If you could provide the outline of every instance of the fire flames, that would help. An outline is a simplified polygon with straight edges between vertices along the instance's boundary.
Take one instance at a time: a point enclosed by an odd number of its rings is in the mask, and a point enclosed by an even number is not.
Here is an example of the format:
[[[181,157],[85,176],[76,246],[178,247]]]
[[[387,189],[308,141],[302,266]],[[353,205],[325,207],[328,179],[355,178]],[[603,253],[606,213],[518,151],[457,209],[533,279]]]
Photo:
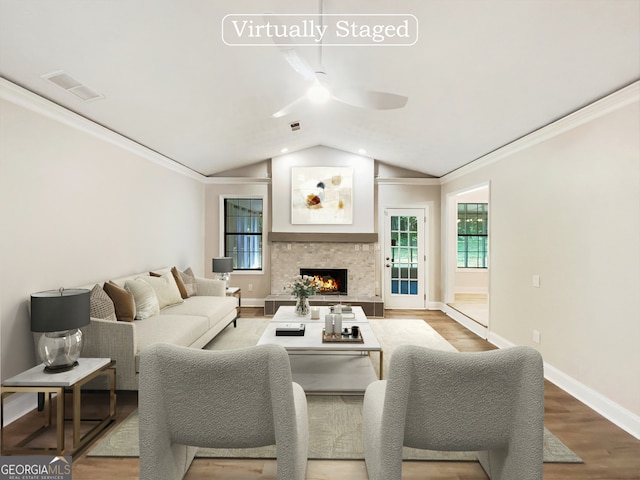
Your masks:
[[[330,276],[324,277],[320,275],[315,275],[314,278],[321,283],[320,292],[333,292],[339,290],[339,286],[337,281]]]

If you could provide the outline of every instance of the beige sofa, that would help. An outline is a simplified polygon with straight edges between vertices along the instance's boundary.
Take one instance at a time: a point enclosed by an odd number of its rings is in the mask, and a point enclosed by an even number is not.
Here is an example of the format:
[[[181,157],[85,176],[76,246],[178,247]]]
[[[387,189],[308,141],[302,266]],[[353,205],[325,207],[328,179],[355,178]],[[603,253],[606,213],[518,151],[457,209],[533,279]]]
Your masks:
[[[164,343],[195,348],[202,348],[231,323],[235,323],[237,315],[237,297],[226,296],[225,281],[195,277],[195,294],[174,304],[160,309],[158,313],[143,319],[131,321],[118,321],[91,317],[90,325],[83,327],[83,344],[82,357],[106,357],[116,360],[116,390],[138,390],[139,355],[142,350],[153,343]],[[141,273],[111,280],[115,284],[123,288],[128,280],[150,276],[149,272]],[[171,268],[163,268],[152,271],[158,274],[171,274]],[[79,287],[92,290],[96,284]],[[100,288],[105,284],[99,282]]]

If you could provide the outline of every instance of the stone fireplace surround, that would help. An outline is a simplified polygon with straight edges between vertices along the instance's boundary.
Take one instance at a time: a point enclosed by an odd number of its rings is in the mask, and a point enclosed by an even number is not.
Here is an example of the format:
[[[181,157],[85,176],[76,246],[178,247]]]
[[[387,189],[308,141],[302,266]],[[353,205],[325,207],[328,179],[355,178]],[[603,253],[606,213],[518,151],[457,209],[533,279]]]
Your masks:
[[[271,241],[270,245],[271,283],[271,294],[265,301],[265,315],[273,315],[279,305],[294,305],[295,299],[290,292],[289,284],[294,276],[299,275],[300,268],[344,268],[348,270],[347,295],[331,295],[312,297],[310,304],[328,305],[340,302],[361,305],[368,316],[384,316],[384,307],[381,299],[375,295],[375,272],[376,256],[375,243],[362,243],[319,241]]]
[[[299,275],[300,268],[343,268],[348,270],[348,295],[355,296],[360,295],[371,296],[375,295],[375,252],[374,245],[365,244],[369,250],[363,249],[363,244],[320,242],[271,242],[271,294],[279,294],[290,293],[288,286],[294,276]]]

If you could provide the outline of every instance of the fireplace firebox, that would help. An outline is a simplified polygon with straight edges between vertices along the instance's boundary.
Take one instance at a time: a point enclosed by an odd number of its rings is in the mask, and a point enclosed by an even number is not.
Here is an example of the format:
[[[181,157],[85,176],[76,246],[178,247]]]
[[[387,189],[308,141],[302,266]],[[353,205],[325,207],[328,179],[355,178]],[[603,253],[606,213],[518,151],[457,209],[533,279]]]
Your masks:
[[[348,293],[347,286],[347,269],[310,268],[300,268],[300,275],[304,275],[316,277],[318,279],[322,282],[322,286],[318,294],[326,295],[333,294],[342,294],[346,295]]]

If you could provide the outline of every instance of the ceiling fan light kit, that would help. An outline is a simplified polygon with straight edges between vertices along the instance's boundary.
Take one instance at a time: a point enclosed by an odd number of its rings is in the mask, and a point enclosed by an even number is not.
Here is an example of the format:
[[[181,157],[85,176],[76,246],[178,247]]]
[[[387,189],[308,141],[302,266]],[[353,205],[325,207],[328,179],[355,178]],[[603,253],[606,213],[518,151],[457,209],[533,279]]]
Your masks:
[[[322,85],[316,82],[307,92],[307,97],[312,103],[317,104],[322,104],[326,103],[329,99],[331,95],[328,89]]]

